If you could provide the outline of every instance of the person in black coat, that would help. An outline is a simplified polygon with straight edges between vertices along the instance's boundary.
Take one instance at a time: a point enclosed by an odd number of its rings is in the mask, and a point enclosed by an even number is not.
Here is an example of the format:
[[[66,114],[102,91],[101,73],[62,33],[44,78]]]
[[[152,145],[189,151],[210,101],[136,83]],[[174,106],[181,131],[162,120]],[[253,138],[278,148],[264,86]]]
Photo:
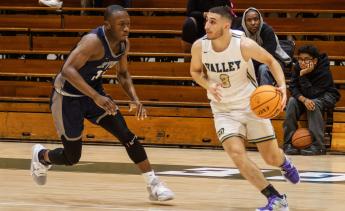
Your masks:
[[[187,16],[183,25],[182,30],[182,39],[181,44],[183,49],[185,53],[190,53],[192,44],[198,39],[205,35],[204,22],[204,16],[206,12],[210,9],[217,6],[229,6],[229,11],[235,18],[236,16],[231,9],[233,6],[231,0],[189,0],[187,4]]]
[[[292,137],[297,128],[297,122],[300,116],[305,112],[307,113],[308,129],[312,135],[313,141],[312,145],[309,148],[300,150],[301,155],[316,155],[325,154],[326,150],[323,142],[324,136],[324,123],[322,113],[325,108],[333,108],[338,100],[340,99],[340,95],[338,91],[335,87],[331,73],[329,69],[330,65],[328,57],[326,54],[319,54],[318,49],[311,45],[306,45],[298,48],[298,63],[295,67],[292,76],[289,88],[291,95],[286,108],[286,117],[284,121],[284,150],[286,154],[299,154],[299,150],[295,149],[291,144]]]

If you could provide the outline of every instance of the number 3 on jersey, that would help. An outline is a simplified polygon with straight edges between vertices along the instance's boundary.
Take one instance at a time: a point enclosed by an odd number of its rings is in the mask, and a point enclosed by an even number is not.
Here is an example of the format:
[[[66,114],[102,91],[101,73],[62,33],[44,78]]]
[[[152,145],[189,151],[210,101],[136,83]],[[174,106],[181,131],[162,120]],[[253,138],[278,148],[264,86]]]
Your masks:
[[[223,89],[224,88],[229,88],[231,85],[229,77],[229,75],[225,74],[221,74],[219,77],[221,81]]]

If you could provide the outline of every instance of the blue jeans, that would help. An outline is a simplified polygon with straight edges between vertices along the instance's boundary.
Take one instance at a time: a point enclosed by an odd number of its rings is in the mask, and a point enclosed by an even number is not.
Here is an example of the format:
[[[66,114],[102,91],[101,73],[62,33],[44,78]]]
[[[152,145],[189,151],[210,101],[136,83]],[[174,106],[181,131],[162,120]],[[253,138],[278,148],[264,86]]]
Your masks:
[[[264,85],[274,85],[275,83],[275,81],[267,65],[263,64],[260,64],[258,68],[258,74],[257,79],[258,77],[258,82],[259,86]]]
[[[307,110],[304,104],[294,97],[290,97],[286,109],[286,117],[283,124],[284,134],[284,146],[291,144],[291,140],[294,133],[298,127],[298,121],[301,115],[305,112],[307,113],[308,128],[311,133],[313,137],[313,145],[319,149],[325,149],[324,142],[324,127],[323,112],[325,108],[331,108],[335,106],[336,102],[336,97],[333,96],[333,94],[326,92],[325,94],[317,98],[313,99],[315,106],[315,110],[311,111]]]

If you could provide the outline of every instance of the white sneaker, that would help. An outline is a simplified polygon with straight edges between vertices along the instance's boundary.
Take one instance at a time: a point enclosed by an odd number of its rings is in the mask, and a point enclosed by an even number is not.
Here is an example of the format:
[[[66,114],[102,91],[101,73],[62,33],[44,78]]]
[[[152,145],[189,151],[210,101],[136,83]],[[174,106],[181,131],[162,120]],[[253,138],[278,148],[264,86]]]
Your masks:
[[[54,8],[61,8],[63,3],[62,1],[56,0],[40,0],[38,1],[40,5],[43,5]]]
[[[51,165],[46,166],[39,162],[38,155],[38,154],[42,149],[46,149],[40,144],[35,144],[32,148],[32,156],[31,165],[30,169],[33,180],[39,185],[43,185],[46,183],[47,179],[47,172],[51,167]]]
[[[152,201],[165,201],[172,200],[174,197],[174,193],[168,188],[166,186],[163,182],[160,181],[158,177],[155,177],[151,183],[147,188],[148,191],[150,195],[149,194],[149,199]]]

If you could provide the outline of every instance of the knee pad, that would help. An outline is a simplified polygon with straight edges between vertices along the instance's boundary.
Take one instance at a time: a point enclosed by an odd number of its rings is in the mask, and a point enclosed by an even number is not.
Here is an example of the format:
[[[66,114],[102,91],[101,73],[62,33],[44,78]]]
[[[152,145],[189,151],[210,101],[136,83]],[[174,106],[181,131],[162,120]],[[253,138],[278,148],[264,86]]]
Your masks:
[[[127,141],[121,143],[125,146],[127,153],[132,161],[136,164],[141,162],[147,159],[147,156],[145,150],[141,144],[138,140],[137,136],[133,135],[132,139],[128,139]]]
[[[51,162],[51,163],[61,165],[67,165],[69,166],[78,163],[81,157],[82,146],[82,142],[81,139],[74,141],[70,141],[66,140],[64,136],[61,137],[64,148],[59,148],[52,150],[49,151],[48,155]]]
[[[64,148],[64,153],[67,163],[66,165],[73,165],[78,163],[81,157],[82,147],[82,141],[81,139],[74,141],[72,141],[66,140],[63,136],[62,141]]]
[[[145,151],[143,147],[138,140],[137,136],[134,135],[128,128],[123,117],[119,111],[118,112],[115,116],[108,115],[99,121],[99,125],[118,138],[120,142],[124,145],[129,156],[132,161],[137,164],[147,159],[147,156]]]

